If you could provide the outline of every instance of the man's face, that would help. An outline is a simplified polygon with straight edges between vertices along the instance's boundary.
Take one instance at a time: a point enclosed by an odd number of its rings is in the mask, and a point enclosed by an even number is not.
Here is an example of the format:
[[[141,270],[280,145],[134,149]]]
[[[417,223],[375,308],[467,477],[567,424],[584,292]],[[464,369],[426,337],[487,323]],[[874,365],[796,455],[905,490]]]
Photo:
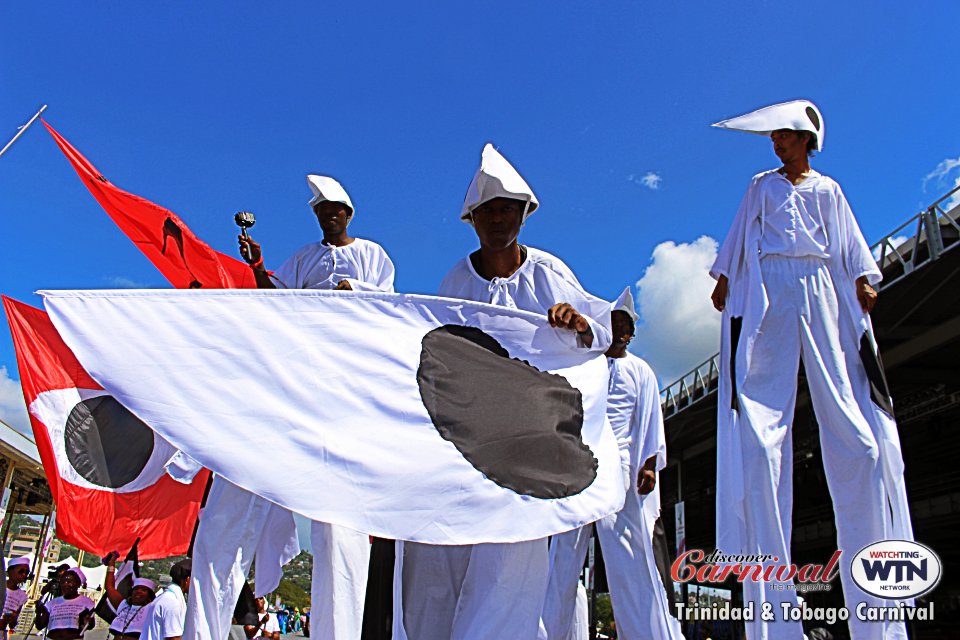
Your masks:
[[[479,239],[481,247],[494,250],[504,249],[516,242],[522,225],[525,202],[513,199],[499,197],[488,201],[475,208],[472,213],[473,219],[473,225]]]
[[[60,579],[61,590],[64,596],[73,596],[77,594],[80,586],[80,581],[77,575],[72,572],[67,572]]]
[[[314,208],[314,212],[324,235],[338,235],[346,230],[351,214],[349,208],[345,205],[341,203],[328,201],[324,201],[317,204]]]
[[[257,600],[258,609],[260,613],[266,612],[265,611],[265,598],[263,597],[258,597]]]
[[[613,346],[621,346],[625,348],[632,339],[634,332],[634,324],[631,317],[625,311],[619,310],[614,310],[611,315],[611,324],[613,339]]]
[[[25,565],[18,565],[8,570],[7,574],[14,584],[21,584],[26,581],[29,575],[29,568]]]
[[[146,586],[136,586],[131,591],[130,601],[133,606],[142,606],[148,603],[153,592]]]
[[[782,129],[772,132],[771,137],[774,147],[774,151],[778,158],[785,164],[798,159],[807,155],[807,133],[788,129]]]

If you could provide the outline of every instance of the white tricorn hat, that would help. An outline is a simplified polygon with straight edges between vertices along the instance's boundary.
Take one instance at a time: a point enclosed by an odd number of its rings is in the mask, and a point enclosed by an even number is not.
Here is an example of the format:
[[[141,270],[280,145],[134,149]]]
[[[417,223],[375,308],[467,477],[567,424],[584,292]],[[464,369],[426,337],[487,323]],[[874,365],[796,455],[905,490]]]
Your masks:
[[[468,187],[461,214],[461,220],[470,223],[472,210],[484,203],[498,197],[509,198],[528,202],[523,220],[537,209],[539,203],[531,188],[511,164],[489,143],[484,146],[479,169]]]
[[[811,132],[816,138],[816,145],[817,151],[822,151],[824,136],[824,122],[819,110],[812,102],[805,100],[796,100],[765,107],[747,114],[718,122],[711,126],[753,133],[768,136],[773,132],[782,129]]]
[[[138,577],[133,580],[131,588],[144,587],[150,590],[151,592],[156,591],[156,584],[151,580],[144,578]]]
[[[636,311],[634,299],[631,291],[629,287],[626,287],[614,304],[612,311],[623,311],[627,313],[635,323],[639,320],[639,316]]]
[[[331,177],[314,174],[307,174],[308,185],[315,196],[308,203],[312,210],[319,202],[328,201],[337,202],[348,206],[352,214],[355,210],[349,196],[340,183]]]

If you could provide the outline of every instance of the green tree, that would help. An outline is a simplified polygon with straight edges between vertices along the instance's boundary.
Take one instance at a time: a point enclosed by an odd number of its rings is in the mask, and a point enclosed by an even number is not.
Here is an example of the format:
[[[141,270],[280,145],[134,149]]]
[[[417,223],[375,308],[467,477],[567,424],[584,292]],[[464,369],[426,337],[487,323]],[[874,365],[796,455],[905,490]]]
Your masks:
[[[601,633],[608,635],[612,635],[615,630],[615,625],[611,600],[609,593],[596,593],[595,603],[596,623]]]

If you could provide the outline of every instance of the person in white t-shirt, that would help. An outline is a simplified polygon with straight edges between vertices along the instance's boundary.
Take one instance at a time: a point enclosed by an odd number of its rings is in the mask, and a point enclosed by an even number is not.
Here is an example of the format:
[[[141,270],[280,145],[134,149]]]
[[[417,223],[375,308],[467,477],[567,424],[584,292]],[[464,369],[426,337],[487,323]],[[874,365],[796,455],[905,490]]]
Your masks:
[[[257,598],[258,610],[258,625],[246,625],[244,628],[247,638],[266,638],[269,640],[280,640],[280,627],[275,613],[271,614],[266,611],[266,602],[265,597],[261,596]]]
[[[28,595],[21,587],[27,580],[30,573],[30,560],[25,557],[12,559],[7,566],[6,573],[6,596],[0,616],[0,629],[2,629],[2,639],[6,640],[9,631],[16,627],[22,607],[28,601]]]
[[[74,567],[67,570],[60,579],[61,596],[52,599],[45,604],[41,602],[37,604],[35,623],[37,630],[48,629],[47,637],[52,640],[76,640],[82,638],[85,631],[93,628],[95,621],[93,614],[95,604],[92,599],[79,593],[79,589],[87,582],[81,569]]]
[[[184,632],[184,623],[186,615],[186,603],[185,594],[190,590],[192,563],[189,558],[180,561],[172,566],[170,572],[172,583],[163,590],[147,608],[140,637],[143,640],[180,640]]]

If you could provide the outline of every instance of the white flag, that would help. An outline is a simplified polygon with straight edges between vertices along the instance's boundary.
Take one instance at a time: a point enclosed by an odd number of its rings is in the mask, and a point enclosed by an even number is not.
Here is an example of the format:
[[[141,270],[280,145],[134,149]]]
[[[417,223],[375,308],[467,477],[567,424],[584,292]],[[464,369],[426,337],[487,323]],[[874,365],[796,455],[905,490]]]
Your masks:
[[[234,483],[308,517],[383,537],[439,544],[509,542],[539,538],[583,525],[619,509],[624,498],[617,445],[605,418],[607,366],[600,354],[576,346],[574,332],[550,328],[544,316],[480,303],[413,295],[305,290],[126,291],[42,292],[53,323],[86,369],[116,399],[175,446]]]

